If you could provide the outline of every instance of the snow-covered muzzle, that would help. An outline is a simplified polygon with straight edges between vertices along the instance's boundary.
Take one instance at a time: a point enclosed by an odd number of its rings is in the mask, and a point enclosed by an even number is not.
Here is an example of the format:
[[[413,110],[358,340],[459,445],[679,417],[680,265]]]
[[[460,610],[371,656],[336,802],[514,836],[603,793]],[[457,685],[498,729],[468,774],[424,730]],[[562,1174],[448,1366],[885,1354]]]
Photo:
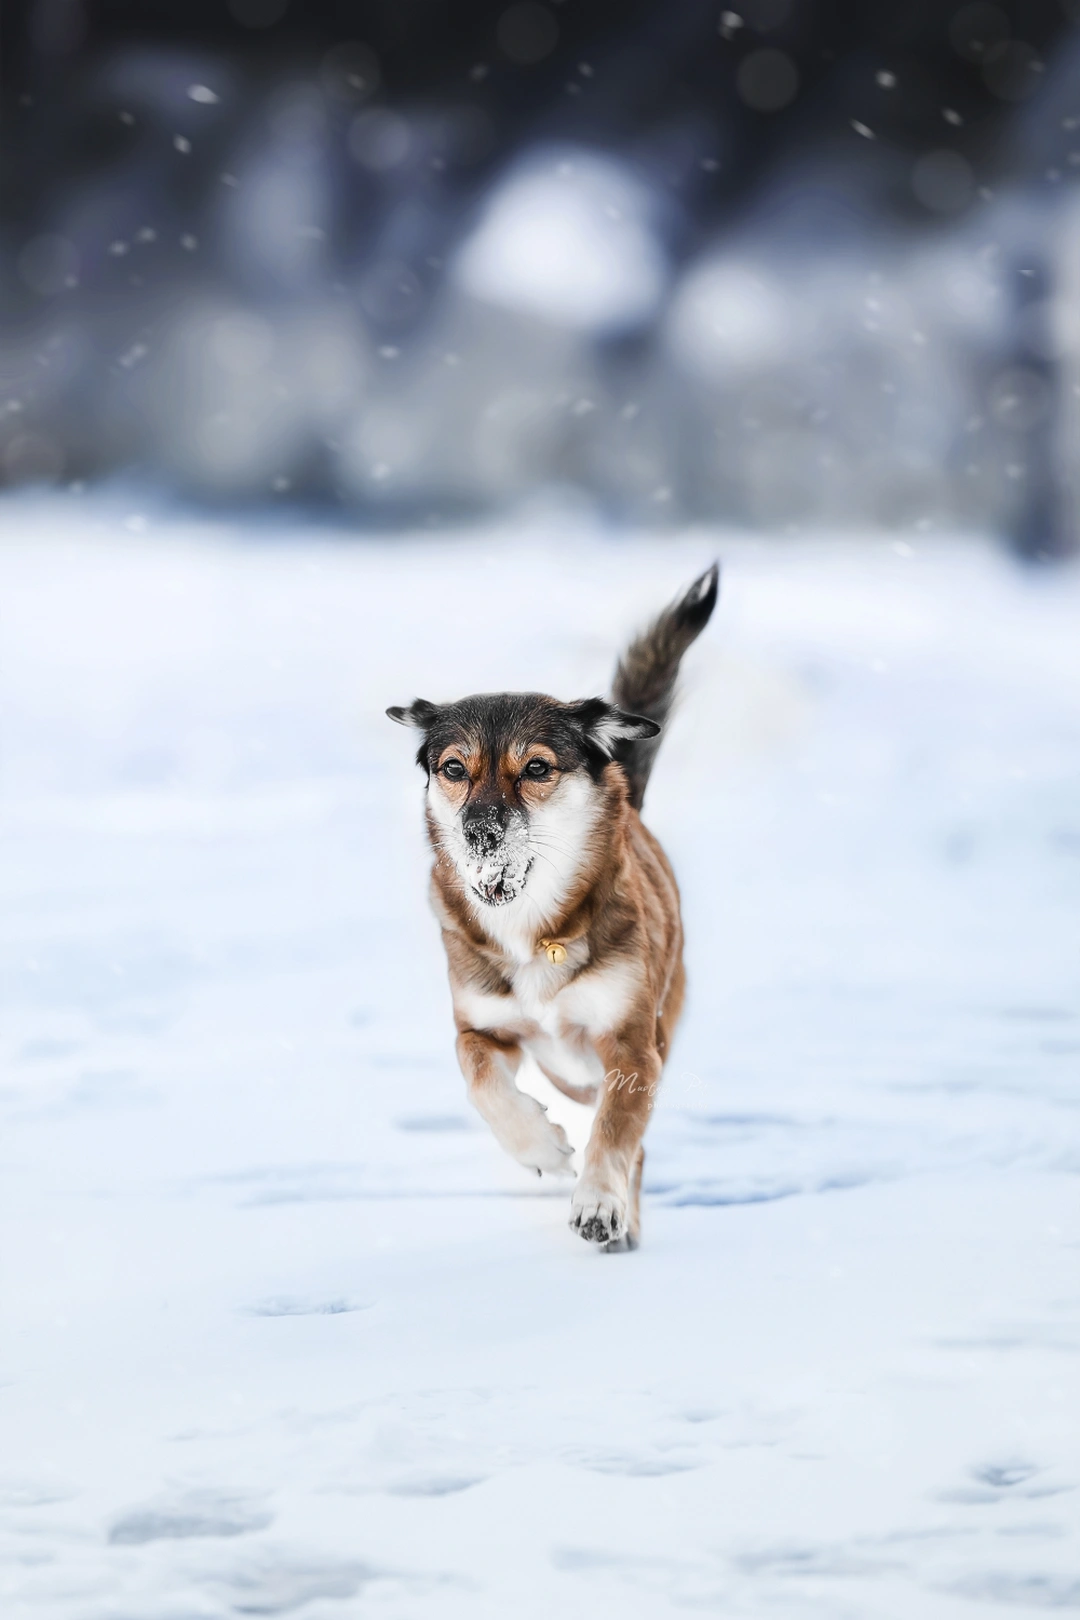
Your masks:
[[[474,897],[486,906],[500,906],[515,900],[524,890],[534,859],[529,840],[528,816],[524,811],[514,808],[490,805],[483,808],[469,807],[450,816],[440,815],[440,842]]]
[[[465,867],[463,873],[477,898],[491,906],[503,905],[516,899],[523,891],[533,864],[533,859],[524,834],[513,837],[497,851],[493,851]]]

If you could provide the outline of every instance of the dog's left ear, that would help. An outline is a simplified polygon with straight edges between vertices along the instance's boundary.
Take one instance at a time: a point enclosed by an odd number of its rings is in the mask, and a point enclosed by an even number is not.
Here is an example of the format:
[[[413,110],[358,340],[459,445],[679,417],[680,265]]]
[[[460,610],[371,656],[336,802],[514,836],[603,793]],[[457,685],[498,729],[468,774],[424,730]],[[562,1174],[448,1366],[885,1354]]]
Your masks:
[[[422,699],[416,699],[408,706],[390,706],[385,712],[390,719],[402,725],[424,730],[429,728],[438,712],[438,705]]]
[[[591,744],[609,757],[613,757],[618,743],[622,741],[636,741],[657,736],[662,727],[653,720],[625,712],[600,697],[578,702],[569,706],[572,717]]]

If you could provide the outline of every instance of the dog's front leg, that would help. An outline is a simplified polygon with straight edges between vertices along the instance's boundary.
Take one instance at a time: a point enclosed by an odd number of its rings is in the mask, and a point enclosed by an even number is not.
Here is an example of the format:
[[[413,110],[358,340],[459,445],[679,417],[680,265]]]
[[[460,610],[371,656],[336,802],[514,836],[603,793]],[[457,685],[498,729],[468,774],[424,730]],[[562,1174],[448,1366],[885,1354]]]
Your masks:
[[[641,1144],[654,1101],[662,1067],[653,1032],[643,1029],[600,1038],[595,1044],[606,1069],[598,1108],[584,1158],[584,1168],[572,1200],[570,1224],[585,1240],[602,1245],[625,1242],[628,1247],[636,1247],[638,1239],[637,1194],[643,1156]]]
[[[535,1172],[568,1173],[573,1151],[561,1126],[549,1121],[542,1105],[515,1085],[515,1076],[523,1055],[518,1042],[474,1029],[460,1031],[457,1041],[458,1060],[467,1083],[469,1098],[506,1152]]]

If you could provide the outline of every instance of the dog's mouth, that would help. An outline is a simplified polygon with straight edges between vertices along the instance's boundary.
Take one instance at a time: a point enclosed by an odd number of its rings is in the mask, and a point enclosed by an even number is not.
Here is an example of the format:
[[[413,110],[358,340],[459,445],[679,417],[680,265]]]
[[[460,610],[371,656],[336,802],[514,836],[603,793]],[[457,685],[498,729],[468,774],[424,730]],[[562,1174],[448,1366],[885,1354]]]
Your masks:
[[[506,866],[489,875],[487,873],[470,883],[476,897],[486,905],[494,907],[510,903],[518,897],[522,891],[533,863],[530,858],[523,869],[514,870]]]

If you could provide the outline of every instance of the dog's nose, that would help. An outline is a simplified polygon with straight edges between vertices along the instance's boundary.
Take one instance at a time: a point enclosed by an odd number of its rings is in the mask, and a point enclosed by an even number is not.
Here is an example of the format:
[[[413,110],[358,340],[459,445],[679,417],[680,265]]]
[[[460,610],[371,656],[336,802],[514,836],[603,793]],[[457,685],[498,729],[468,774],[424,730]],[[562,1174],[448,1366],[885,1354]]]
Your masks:
[[[503,842],[505,835],[505,811],[496,804],[482,807],[477,807],[466,813],[463,828],[467,842],[478,855],[489,855]]]

